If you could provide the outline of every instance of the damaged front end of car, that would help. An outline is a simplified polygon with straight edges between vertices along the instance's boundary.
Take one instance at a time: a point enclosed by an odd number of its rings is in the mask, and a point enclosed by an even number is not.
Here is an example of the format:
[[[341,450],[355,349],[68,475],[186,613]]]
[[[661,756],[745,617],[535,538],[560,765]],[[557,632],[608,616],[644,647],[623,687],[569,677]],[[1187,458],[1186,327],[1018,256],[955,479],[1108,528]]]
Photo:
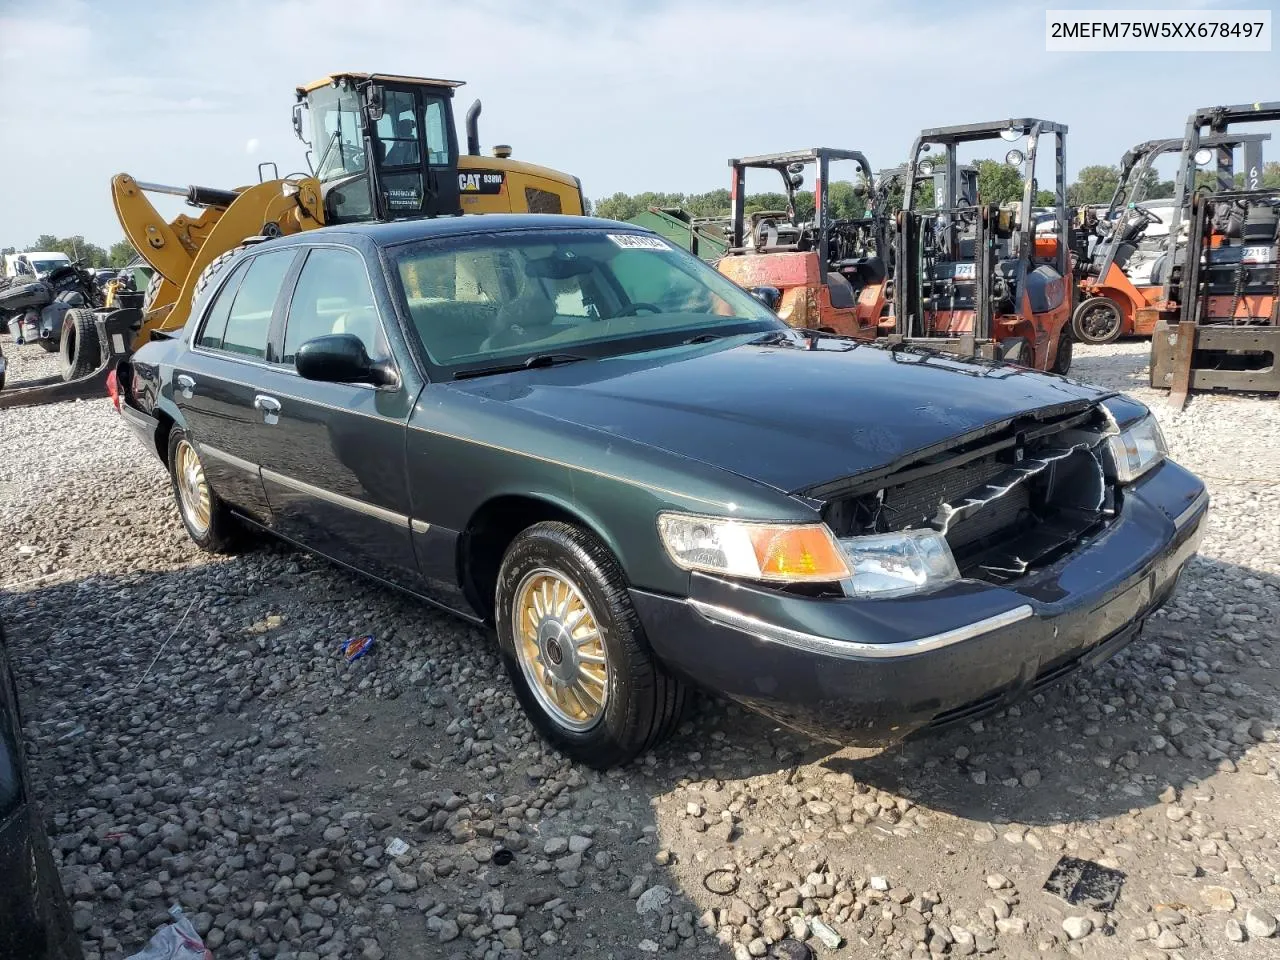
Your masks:
[[[917,541],[933,538],[935,550],[946,550],[951,560],[938,563],[945,572],[921,588],[960,578],[1004,585],[1051,564],[1104,531],[1118,515],[1125,486],[1162,460],[1166,448],[1154,420],[1140,406],[1118,397],[1099,403],[1016,418],[867,476],[824,484],[802,492],[805,497],[823,502],[823,517],[851,559],[857,557],[863,543],[881,541],[886,535],[911,533]]]

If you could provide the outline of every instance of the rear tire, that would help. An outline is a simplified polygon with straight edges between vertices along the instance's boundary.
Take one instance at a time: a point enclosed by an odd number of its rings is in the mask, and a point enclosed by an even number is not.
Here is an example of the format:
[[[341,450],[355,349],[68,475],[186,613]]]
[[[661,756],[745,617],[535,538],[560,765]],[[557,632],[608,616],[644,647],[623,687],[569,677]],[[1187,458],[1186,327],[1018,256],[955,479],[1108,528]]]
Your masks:
[[[100,365],[102,357],[97,328],[93,311],[78,308],[67,311],[64,315],[59,345],[61,356],[61,373],[63,381],[71,381],[92,373]],[[55,341],[41,341],[43,345]]]
[[[1121,335],[1123,328],[1123,319],[1119,305],[1107,297],[1095,296],[1083,300],[1073,311],[1071,329],[1076,339],[1084,343],[1098,345],[1114,342]]]
[[[212,553],[232,553],[239,546],[241,530],[229,508],[212,489],[205,476],[202,463],[194,444],[181,428],[175,426],[170,429],[167,460],[173,489],[180,516],[189,535],[200,549]]]
[[[495,617],[500,651],[515,691],[530,720],[546,740],[573,760],[601,770],[625,763],[667,738],[678,724],[687,700],[683,682],[669,674],[653,655],[617,561],[597,537],[582,528],[562,522],[540,522],[520,533],[507,549],[497,580]],[[598,678],[578,685],[582,695],[557,683],[553,671],[576,678],[594,672]],[[548,605],[545,584],[550,582],[553,601]]]

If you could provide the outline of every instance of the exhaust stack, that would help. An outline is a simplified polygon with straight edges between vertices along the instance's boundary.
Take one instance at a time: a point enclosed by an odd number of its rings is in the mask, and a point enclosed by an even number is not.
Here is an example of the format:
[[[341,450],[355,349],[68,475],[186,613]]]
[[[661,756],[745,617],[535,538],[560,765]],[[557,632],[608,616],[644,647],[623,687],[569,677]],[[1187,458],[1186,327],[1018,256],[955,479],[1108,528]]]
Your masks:
[[[467,139],[467,154],[474,156],[480,156],[480,142],[478,130],[478,118],[482,109],[481,101],[477,98],[468,109],[465,120]]]

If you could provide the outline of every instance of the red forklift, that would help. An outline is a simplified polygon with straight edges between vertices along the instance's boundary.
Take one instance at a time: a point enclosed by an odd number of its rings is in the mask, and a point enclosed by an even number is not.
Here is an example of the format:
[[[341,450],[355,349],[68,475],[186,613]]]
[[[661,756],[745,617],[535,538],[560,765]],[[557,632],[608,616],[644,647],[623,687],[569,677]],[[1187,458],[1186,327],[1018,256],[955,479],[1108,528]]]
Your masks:
[[[791,326],[869,340],[875,338],[884,303],[890,245],[887,223],[873,215],[856,218],[834,218],[828,198],[832,161],[853,161],[862,179],[858,194],[865,197],[874,181],[870,165],[862,152],[816,147],[807,150],[732,159],[730,244],[726,255],[716,263],[720,272],[746,289],[772,288],[777,291],[772,307]],[[749,169],[769,169],[779,174],[787,200],[786,209],[745,213],[746,174]],[[814,210],[811,219],[797,213],[795,197],[809,168],[814,168]]]
[[[1070,251],[1070,224],[1066,206],[1065,125],[1035,118],[1018,119],[925,129],[915,141],[907,166],[894,260],[894,325],[886,338],[892,342],[923,346],[963,356],[1005,361],[1065,375],[1073,358],[1070,325],[1074,284]],[[961,145],[1000,140],[1010,144],[1004,162],[1023,173],[1022,197],[1003,206],[965,195],[956,152]],[[1042,137],[1052,136],[1055,154],[1054,203],[1051,208],[1036,208],[1035,160]],[[920,209],[916,186],[941,173],[932,208]]]

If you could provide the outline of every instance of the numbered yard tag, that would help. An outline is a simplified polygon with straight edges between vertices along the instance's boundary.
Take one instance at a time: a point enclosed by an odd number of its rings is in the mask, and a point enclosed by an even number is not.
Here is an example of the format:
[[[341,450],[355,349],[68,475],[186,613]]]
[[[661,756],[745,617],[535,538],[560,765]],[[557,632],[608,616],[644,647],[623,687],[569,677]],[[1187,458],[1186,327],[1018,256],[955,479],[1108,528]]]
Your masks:
[[[669,245],[659,237],[634,234],[607,234],[608,238],[621,248],[628,249],[649,249],[665,251],[670,249]]]

